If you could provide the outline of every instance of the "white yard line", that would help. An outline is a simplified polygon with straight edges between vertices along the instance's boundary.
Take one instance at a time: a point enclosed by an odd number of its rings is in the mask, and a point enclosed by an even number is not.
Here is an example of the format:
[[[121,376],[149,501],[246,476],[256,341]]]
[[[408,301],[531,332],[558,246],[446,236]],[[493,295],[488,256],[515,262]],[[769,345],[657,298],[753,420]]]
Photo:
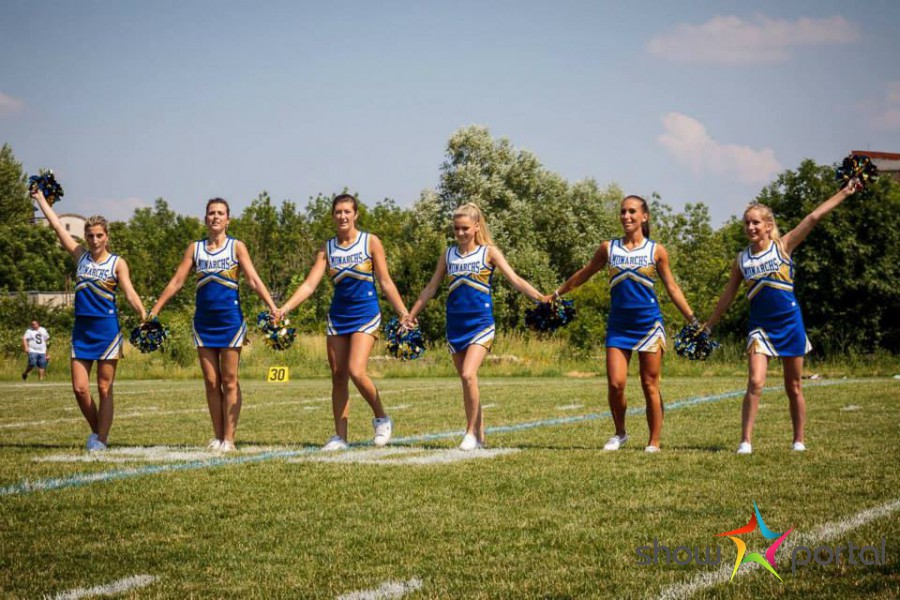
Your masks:
[[[382,584],[377,588],[352,592],[337,597],[336,600],[389,600],[396,599],[420,589],[423,584],[421,580],[417,578],[413,578],[406,581],[389,581]]]
[[[115,581],[111,583],[90,588],[78,588],[64,592],[59,593],[54,597],[46,596],[44,598],[52,598],[52,600],[77,600],[83,598],[88,598],[97,596],[118,595],[132,590],[150,585],[159,578],[151,575],[137,575]]]
[[[900,510],[900,499],[895,499],[879,506],[859,512],[844,519],[827,523],[808,533],[799,534],[794,539],[786,538],[785,549],[780,553],[786,557],[795,546],[815,546],[826,540],[834,539],[871,522],[888,516]],[[706,572],[695,576],[685,583],[664,587],[658,596],[659,600],[679,600],[687,598],[702,590],[718,585],[727,583],[730,579],[734,567],[734,563],[728,563],[714,571]],[[749,563],[740,569],[738,576],[741,572],[762,567],[755,563]]]

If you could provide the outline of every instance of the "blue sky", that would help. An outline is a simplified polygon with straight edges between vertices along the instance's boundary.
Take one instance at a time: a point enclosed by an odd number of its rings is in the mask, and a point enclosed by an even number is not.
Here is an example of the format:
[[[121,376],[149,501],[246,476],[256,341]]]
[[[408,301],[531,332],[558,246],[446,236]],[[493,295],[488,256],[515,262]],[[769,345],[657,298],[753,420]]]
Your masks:
[[[657,194],[676,208],[693,201],[709,204],[716,225],[738,212],[775,175],[807,158],[831,164],[855,148],[900,152],[900,3],[884,0],[861,2],[428,2],[208,2],[199,0],[132,2],[2,0],[0,30],[0,143],[8,142],[28,173],[52,166],[67,192],[58,210],[127,219],[133,210],[162,197],[179,213],[199,215],[207,197],[224,196],[238,212],[265,189],[277,202],[287,198],[304,206],[309,197],[348,188],[369,203],[388,197],[408,207],[424,189],[436,187],[447,140],[460,127],[477,123],[537,156],[545,166],[572,181],[587,178],[620,185],[627,193]]]

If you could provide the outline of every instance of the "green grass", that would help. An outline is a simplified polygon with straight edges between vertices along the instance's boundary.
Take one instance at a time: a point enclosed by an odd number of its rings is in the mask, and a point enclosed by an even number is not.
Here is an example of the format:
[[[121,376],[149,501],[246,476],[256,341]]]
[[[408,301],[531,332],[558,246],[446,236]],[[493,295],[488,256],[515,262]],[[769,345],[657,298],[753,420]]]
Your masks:
[[[585,352],[574,350],[562,336],[543,337],[500,332],[481,372],[486,377],[540,377],[605,375],[605,353],[601,347]],[[281,353],[266,347],[252,331],[251,343],[242,350],[242,376],[246,378],[263,378],[271,365],[288,365],[294,378],[329,378],[326,356],[326,339],[324,335],[300,335],[292,348]],[[125,344],[125,357],[119,364],[117,380],[180,379],[196,379],[199,371],[195,351],[181,335],[176,342],[175,359],[159,352],[143,355],[129,344]],[[369,365],[370,372],[377,377],[394,378],[451,377],[457,375],[445,345],[437,343],[430,347],[422,358],[406,363],[386,355],[384,340],[375,345]],[[900,374],[900,356],[881,352],[873,355],[851,354],[821,358],[811,357],[806,360],[805,372],[826,377],[882,377]],[[743,342],[725,344],[706,362],[694,362],[678,357],[671,351],[665,355],[664,375],[685,377],[704,376],[746,377],[747,368]],[[69,382],[69,340],[62,335],[53,342],[51,363],[48,369],[49,381]],[[25,356],[21,353],[11,357],[0,357],[0,381],[18,381],[25,366]],[[773,360],[770,371],[773,377],[780,377],[780,364]],[[636,359],[631,370],[636,373]]]
[[[329,381],[317,378],[270,385],[244,372],[244,403],[236,458],[185,460],[182,468],[56,489],[0,494],[0,598],[35,598],[144,573],[160,578],[126,596],[138,598],[327,598],[418,577],[424,585],[408,598],[654,598],[669,585],[687,582],[713,567],[637,564],[636,548],[657,540],[671,547],[721,545],[723,564],[734,564],[734,544],[714,535],[746,524],[756,500],[769,528],[804,534],[900,498],[896,438],[900,381],[882,378],[807,384],[809,452],[790,453],[791,430],[786,398],[780,390],[764,394],[751,457],[733,454],[739,437],[740,397],[679,406],[678,401],[742,389],[746,376],[678,377],[667,374],[663,386],[667,410],[660,455],[645,454],[646,422],[640,413],[627,417],[633,440],[618,453],[603,453],[602,445],[612,432],[611,420],[602,416],[559,425],[553,419],[606,413],[605,378],[482,376],[487,427],[539,422],[534,428],[488,433],[489,447],[517,450],[497,457],[427,465],[308,461],[320,455],[308,449],[331,436]],[[22,483],[148,468],[148,462],[47,462],[52,456],[81,458],[86,430],[65,381],[0,383],[0,489],[20,489]],[[891,598],[900,595],[900,510],[821,544],[888,544],[886,566],[841,565],[802,567],[792,575],[787,541],[777,557],[783,584],[762,570],[740,570],[734,580],[697,592],[697,598]],[[112,445],[118,449],[162,445],[198,450],[211,436],[200,380],[118,381]],[[380,379],[382,395],[396,422],[395,434],[424,455],[436,455],[457,445],[464,420],[458,381],[452,378]],[[355,397],[351,414],[351,442],[365,442],[371,436],[367,406]],[[745,535],[749,551],[763,552],[768,543],[757,533]],[[638,382],[632,378],[628,388],[633,407],[642,406]],[[260,461],[255,447],[265,447],[276,453]],[[364,456],[369,447],[355,447],[343,457]]]

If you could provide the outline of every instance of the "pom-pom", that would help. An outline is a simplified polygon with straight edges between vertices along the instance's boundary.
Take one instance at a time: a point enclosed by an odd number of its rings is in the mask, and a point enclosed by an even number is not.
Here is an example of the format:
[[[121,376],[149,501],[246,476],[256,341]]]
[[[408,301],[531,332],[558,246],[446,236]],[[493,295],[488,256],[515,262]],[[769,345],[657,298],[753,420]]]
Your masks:
[[[720,344],[712,340],[708,332],[700,326],[691,324],[684,326],[675,337],[675,350],[678,355],[688,358],[690,360],[706,360],[714,349],[718,348]]]
[[[387,349],[391,355],[402,360],[414,360],[420,357],[425,351],[425,341],[420,328],[408,329],[401,327],[399,319],[394,317],[384,325],[383,329],[386,335]]]
[[[264,336],[265,343],[272,348],[279,351],[288,349],[294,342],[296,335],[296,329],[287,327],[291,322],[287,319],[283,319],[280,324],[276,324],[274,316],[267,311],[259,313],[257,320],[257,327]]]
[[[163,348],[169,335],[169,329],[161,324],[155,317],[153,320],[144,323],[134,328],[131,333],[130,337],[130,341],[132,345],[139,349],[140,353],[149,353]]]
[[[58,201],[64,194],[63,188],[56,180],[52,171],[40,169],[39,175],[34,175],[29,178],[29,191],[40,190],[49,204],[53,204]]]
[[[534,330],[544,332],[552,332],[570,323],[576,317],[576,310],[574,306],[574,302],[570,300],[555,299],[548,303],[540,303],[535,308],[527,310],[525,314],[525,322],[527,327]]]
[[[877,167],[872,163],[869,156],[861,154],[852,154],[843,159],[841,166],[836,169],[836,179],[842,188],[846,187],[853,179],[857,180],[863,189],[870,183],[875,181],[878,177]]]

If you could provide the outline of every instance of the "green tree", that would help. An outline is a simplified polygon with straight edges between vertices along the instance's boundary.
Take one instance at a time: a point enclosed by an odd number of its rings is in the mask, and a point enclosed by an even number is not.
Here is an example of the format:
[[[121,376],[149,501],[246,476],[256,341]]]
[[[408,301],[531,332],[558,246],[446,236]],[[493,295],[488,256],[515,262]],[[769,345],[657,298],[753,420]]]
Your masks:
[[[896,317],[900,309],[900,288],[895,284],[900,278],[900,185],[888,177],[882,177],[864,191],[849,198],[823,220],[794,252],[795,290],[803,310],[805,323],[813,345],[823,352],[841,352],[851,348],[869,351],[879,347],[895,352],[900,351],[900,326]],[[785,171],[759,194],[758,200],[772,208],[782,232],[787,232],[818,205],[838,190],[834,175],[834,166],[822,166],[806,159],[796,171]]]
[[[180,215],[171,210],[164,199],[160,198],[155,201],[154,207],[137,209],[127,223],[117,222],[110,223],[110,246],[113,251],[123,256],[129,264],[132,281],[138,293],[147,298],[156,298],[174,274],[189,244],[203,237],[205,229],[199,219]],[[171,307],[188,305],[193,301],[193,278],[189,278],[183,291],[171,300]]]
[[[0,152],[0,290],[11,291],[45,290],[62,290],[66,287],[67,276],[74,272],[74,266],[58,243],[55,235],[50,229],[33,224],[34,208],[28,192],[27,179],[21,164],[15,159],[12,148],[5,143]]]
[[[34,208],[28,192],[27,179],[20,162],[16,161],[12,148],[9,144],[4,144],[0,152],[0,224],[7,225],[23,224],[31,222],[34,216]]]
[[[503,251],[514,269],[539,289],[549,291],[588,260],[600,242],[611,235],[615,226],[615,203],[621,199],[621,192],[615,185],[602,190],[592,179],[571,185],[560,176],[545,169],[534,155],[524,150],[518,150],[506,139],[494,140],[485,127],[472,126],[458,130],[449,140],[437,195],[441,219],[445,224],[456,207],[467,202],[477,203],[484,213],[496,243]],[[495,317],[504,327],[522,326],[524,310],[531,302],[507,286],[496,286],[494,294]],[[442,223],[434,225],[439,228],[447,226]]]

